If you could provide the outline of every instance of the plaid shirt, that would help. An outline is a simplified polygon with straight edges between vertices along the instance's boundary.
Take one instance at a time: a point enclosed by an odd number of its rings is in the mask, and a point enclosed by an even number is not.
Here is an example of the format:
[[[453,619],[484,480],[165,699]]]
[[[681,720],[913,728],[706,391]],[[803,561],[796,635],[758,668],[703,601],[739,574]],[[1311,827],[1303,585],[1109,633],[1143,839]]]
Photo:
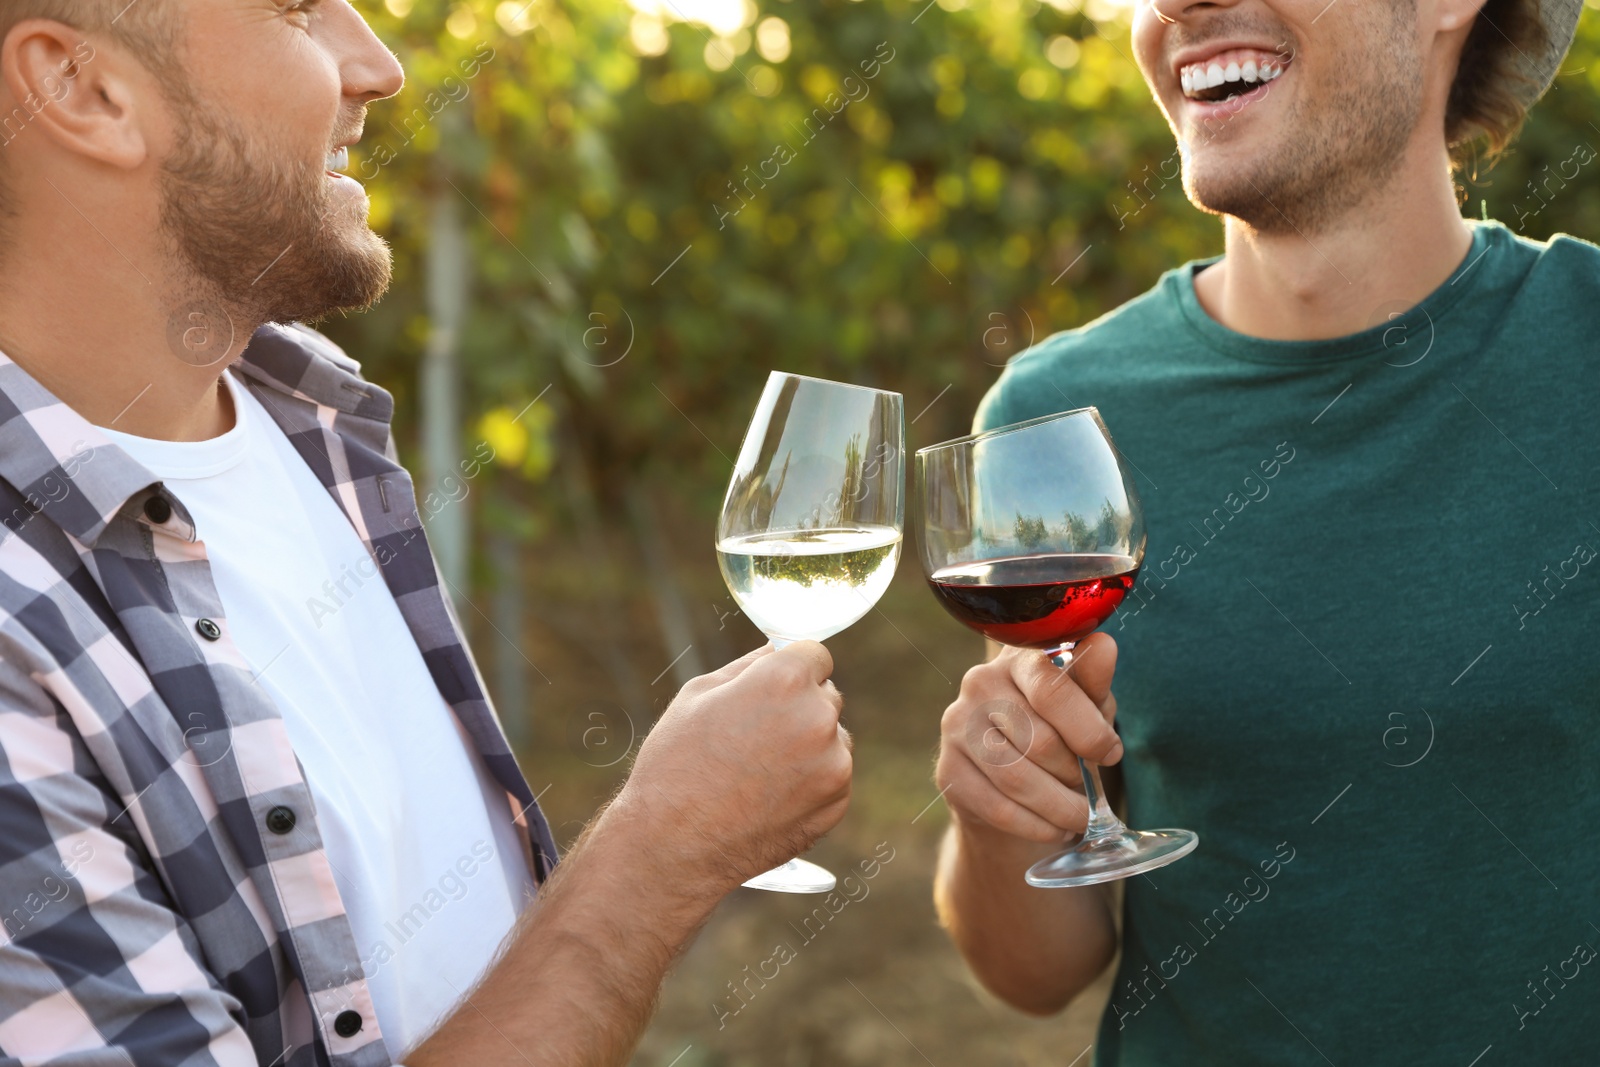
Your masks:
[[[371,1067],[390,1063],[313,810],[313,801],[278,711],[234,645],[205,552],[186,508],[145,469],[0,353],[0,702],[0,1063]],[[360,377],[359,365],[313,329],[268,325],[257,332],[235,368],[340,506],[376,560],[433,678],[497,783],[528,846],[529,867],[542,883],[556,860],[553,839],[501,731],[422,530],[411,478],[398,463],[391,430],[393,397]]]

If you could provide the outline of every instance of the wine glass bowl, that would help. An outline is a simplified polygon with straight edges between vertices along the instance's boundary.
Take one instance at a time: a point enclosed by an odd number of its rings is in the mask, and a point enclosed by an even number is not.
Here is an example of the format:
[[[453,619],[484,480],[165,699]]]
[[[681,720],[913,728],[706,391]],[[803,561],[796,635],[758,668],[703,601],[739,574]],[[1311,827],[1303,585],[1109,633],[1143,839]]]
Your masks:
[[[774,371],[768,378],[735,464],[716,532],[718,566],[741,611],[779,648],[794,640],[825,640],[859,620],[874,606],[888,586],[900,556],[904,518],[904,420],[901,394]],[[797,859],[744,883],[747,887],[786,892],[827,892],[835,887],[835,877],[817,865]]]
[[[1107,621],[1134,587],[1144,557],[1146,538],[1141,503],[1098,410],[1088,407],[1010,425],[918,450],[916,462],[920,501],[921,559],[931,589],[947,612],[976,632],[1004,645],[1039,650],[1063,669],[1070,663],[1074,646]],[[1170,863],[1196,848],[1198,837],[1188,830],[1132,831],[1109,811],[1096,768],[1078,759],[1090,810],[1088,827],[1078,844],[1033,866],[1026,877],[1030,884],[1053,887],[1091,884],[1126,877]]]
[[[903,401],[900,394],[773,371],[760,400],[735,465],[717,529],[718,565],[740,609],[778,646],[800,639],[822,640],[858,621],[876,602],[887,588],[899,558],[903,526]]]
[[[857,622],[886,591],[899,558],[902,537],[899,529],[874,525],[852,526],[842,524],[814,531],[785,531],[726,538],[718,542],[718,564],[727,585],[748,619],[779,646],[795,640],[822,640]]]

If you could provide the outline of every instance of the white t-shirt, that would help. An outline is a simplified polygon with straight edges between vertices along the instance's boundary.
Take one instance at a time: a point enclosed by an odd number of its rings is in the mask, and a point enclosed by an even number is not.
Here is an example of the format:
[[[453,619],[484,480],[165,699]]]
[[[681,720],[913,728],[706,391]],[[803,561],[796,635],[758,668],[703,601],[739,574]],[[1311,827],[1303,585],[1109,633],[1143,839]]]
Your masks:
[[[168,442],[102,429],[112,441],[160,478],[190,512],[207,554],[232,637],[279,709],[316,805],[316,818],[368,979],[370,992],[390,1056],[398,1059],[441,1020],[480,977],[534,890],[503,790],[493,782],[440,694],[392,595],[350,522],[262,405],[226,371],[223,375],[237,416],[231,431],[203,442]]]

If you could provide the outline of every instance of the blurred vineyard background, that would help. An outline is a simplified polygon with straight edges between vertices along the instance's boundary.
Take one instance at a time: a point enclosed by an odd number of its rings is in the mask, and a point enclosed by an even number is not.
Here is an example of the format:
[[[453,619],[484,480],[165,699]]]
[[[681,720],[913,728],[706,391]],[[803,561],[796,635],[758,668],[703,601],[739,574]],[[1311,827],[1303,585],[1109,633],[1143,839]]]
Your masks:
[[[762,642],[725,593],[711,552],[715,515],[752,406],[771,368],[902,391],[913,448],[967,432],[976,403],[1008,357],[1053,331],[1082,324],[1150,286],[1166,267],[1221,250],[1220,224],[1183,200],[1171,138],[1130,57],[1128,3],[1112,0],[676,0],[357,0],[409,73],[404,94],[374,107],[352,166],[372,192],[373,224],[396,248],[396,285],[376,310],[323,325],[398,400],[397,433],[463,619],[524,766],[565,845],[625,776],[629,753],[683,681]],[[856,800],[845,822],[814,855],[840,873],[891,854],[840,913],[806,924],[817,899],[743,892],[728,900],[671,980],[635,1063],[647,1067],[1084,1064],[1104,986],[1054,1020],[1028,1020],[980,993],[937,928],[929,893],[932,857],[947,817],[930,781],[939,715],[981,646],[937,609],[909,558],[879,609],[831,645],[857,746]],[[1510,156],[1466,185],[1468,204],[1528,235],[1600,237],[1600,16],[1587,12],[1563,73]],[[795,954],[765,985],[742,984],[782,943]]]

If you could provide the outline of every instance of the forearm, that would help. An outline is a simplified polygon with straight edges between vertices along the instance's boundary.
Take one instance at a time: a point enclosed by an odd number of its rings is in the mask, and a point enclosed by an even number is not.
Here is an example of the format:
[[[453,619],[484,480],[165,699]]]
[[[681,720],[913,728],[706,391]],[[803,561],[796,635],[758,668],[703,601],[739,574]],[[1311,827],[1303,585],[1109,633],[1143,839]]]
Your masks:
[[[663,869],[660,843],[639,838],[630,802],[620,796],[590,827],[562,863],[520,925],[503,957],[454,1014],[405,1061],[408,1067],[446,1067],[463,1064],[551,1067],[619,1067],[627,1062],[652,1013],[664,973],[709,916],[721,894],[714,884],[691,885],[694,873]]]
[[[964,823],[957,814],[942,845],[935,884],[935,897],[941,921],[967,962],[984,986],[1018,1009],[1039,1015],[1059,1010],[1103,971],[1115,954],[1117,936],[1111,909],[1112,894],[1108,885],[1066,889],[1040,889],[1025,884],[1024,873],[1034,862],[1060,850],[1062,844],[1038,844],[977,824]]]

